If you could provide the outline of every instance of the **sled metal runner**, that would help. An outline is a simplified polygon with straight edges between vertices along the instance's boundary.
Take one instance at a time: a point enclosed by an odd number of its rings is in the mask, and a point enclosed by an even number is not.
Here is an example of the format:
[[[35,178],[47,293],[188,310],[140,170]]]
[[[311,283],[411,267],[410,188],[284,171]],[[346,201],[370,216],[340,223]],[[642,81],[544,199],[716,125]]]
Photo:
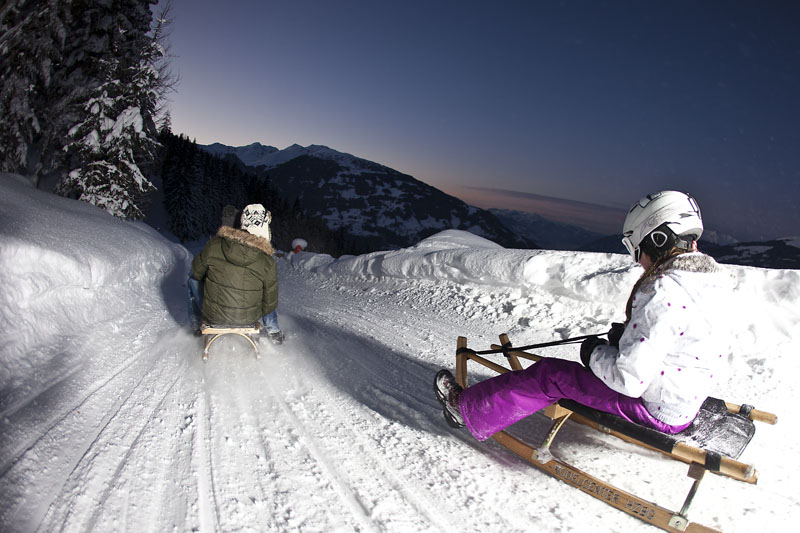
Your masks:
[[[705,414],[706,407],[714,416],[732,418],[738,426],[734,427],[738,435],[738,447],[721,453],[709,447],[694,446],[683,432],[670,436],[628,422],[617,416],[595,410],[568,400],[563,400],[545,409],[543,413],[554,421],[539,448],[532,446],[504,431],[493,434],[493,439],[537,468],[626,513],[663,530],[674,532],[714,532],[718,530],[690,522],[688,512],[706,471],[752,484],[756,483],[758,475],[754,467],[736,460],[749,442],[754,432],[753,421],[775,424],[778,418],[773,414],[719,400],[708,399],[700,413]],[[687,476],[694,480],[680,510],[675,512],[638,497],[576,468],[552,456],[550,446],[567,419],[615,436],[623,440],[667,455],[675,459],[690,464]],[[505,333],[500,338],[501,345],[492,345],[492,350],[501,350],[507,359],[509,367],[503,366],[483,357],[467,347],[467,338],[458,336],[456,360],[456,379],[463,388],[467,388],[467,361],[472,360],[499,373],[523,369],[520,358],[536,362],[542,356],[514,349]]]
[[[209,351],[212,344],[224,335],[232,334],[240,336],[246,339],[254,349],[256,358],[260,360],[260,354],[256,342],[252,336],[260,334],[260,329],[257,324],[243,326],[211,325],[203,323],[201,327],[201,333],[204,337],[203,361],[207,361],[209,356]]]

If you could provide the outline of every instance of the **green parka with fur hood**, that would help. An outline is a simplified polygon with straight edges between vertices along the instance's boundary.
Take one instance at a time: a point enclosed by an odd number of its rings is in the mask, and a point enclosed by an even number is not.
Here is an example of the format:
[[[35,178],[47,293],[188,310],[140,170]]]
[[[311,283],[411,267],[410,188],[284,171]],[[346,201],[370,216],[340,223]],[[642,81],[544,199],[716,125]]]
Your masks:
[[[272,255],[274,251],[271,244],[268,240],[239,229],[221,226],[215,237],[210,240],[192,262],[192,277],[201,281],[205,280],[202,304],[202,313],[205,320],[210,323],[220,325],[239,325],[252,324],[276,309],[278,304],[278,288],[276,264]]]

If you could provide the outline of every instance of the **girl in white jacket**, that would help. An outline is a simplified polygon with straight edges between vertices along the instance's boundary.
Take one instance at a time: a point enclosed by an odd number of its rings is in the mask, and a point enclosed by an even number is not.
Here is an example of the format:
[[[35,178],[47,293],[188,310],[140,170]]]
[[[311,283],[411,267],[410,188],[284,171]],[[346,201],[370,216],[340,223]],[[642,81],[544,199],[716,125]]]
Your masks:
[[[697,252],[696,243],[703,231],[700,210],[694,198],[682,192],[664,191],[643,198],[631,208],[623,228],[623,243],[634,258],[646,271],[633,288],[626,309],[626,324],[613,324],[607,340],[592,336],[581,344],[581,364],[556,358],[544,359],[523,370],[505,373],[462,390],[448,370],[442,370],[436,375],[434,386],[446,419],[452,427],[466,427],[478,440],[484,440],[517,421],[563,398],[571,399],[593,408],[618,415],[630,421],[668,433],[679,433],[691,423],[708,394],[729,352],[724,329],[713,325],[727,310],[723,307],[733,283],[712,258]]]

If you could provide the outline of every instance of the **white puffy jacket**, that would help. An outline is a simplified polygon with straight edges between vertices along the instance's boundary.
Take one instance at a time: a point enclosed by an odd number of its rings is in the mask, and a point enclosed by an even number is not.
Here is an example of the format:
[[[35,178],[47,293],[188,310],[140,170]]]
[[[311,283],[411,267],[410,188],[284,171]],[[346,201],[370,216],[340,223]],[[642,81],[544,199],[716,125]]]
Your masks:
[[[709,256],[697,252],[678,255],[660,267],[659,272],[644,282],[634,296],[630,319],[619,342],[619,348],[601,344],[591,353],[590,369],[613,390],[630,397],[641,397],[647,410],[658,420],[671,425],[682,425],[692,420],[708,395],[730,352],[729,323],[726,317],[730,309],[730,297],[734,280]]]

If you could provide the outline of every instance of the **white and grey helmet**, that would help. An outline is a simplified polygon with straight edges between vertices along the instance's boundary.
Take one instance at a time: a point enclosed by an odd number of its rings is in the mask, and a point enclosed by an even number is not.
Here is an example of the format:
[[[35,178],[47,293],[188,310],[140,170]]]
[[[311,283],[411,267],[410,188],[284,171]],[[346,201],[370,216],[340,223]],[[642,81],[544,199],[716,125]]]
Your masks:
[[[699,239],[703,231],[702,216],[696,200],[687,193],[667,190],[645,196],[632,206],[626,218],[623,228],[623,244],[636,262],[644,251],[654,260],[674,247],[689,250],[693,242]]]

